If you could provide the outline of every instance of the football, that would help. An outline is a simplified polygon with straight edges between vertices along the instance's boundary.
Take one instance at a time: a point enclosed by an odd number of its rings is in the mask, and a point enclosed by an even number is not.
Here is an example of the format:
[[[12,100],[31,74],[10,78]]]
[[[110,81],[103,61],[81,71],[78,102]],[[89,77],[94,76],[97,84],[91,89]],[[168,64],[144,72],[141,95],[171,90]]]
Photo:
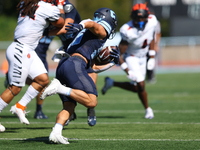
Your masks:
[[[116,46],[108,46],[102,49],[94,60],[95,64],[98,65],[103,65],[107,64],[113,60],[112,56],[111,58],[110,55],[110,51],[112,51],[112,49],[118,49],[118,47]]]

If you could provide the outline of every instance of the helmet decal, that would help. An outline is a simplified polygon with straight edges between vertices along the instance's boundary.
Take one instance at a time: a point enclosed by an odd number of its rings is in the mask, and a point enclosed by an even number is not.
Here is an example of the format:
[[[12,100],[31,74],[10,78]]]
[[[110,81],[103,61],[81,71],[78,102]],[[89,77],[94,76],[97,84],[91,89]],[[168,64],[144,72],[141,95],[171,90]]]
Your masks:
[[[110,10],[110,14],[112,18],[116,19],[116,16],[114,11]]]
[[[104,26],[104,27],[108,33],[108,35],[110,35],[114,33],[117,25],[117,19],[116,15],[114,11],[108,8],[101,8],[99,9],[94,12],[94,16],[93,20],[97,22],[103,26]]]

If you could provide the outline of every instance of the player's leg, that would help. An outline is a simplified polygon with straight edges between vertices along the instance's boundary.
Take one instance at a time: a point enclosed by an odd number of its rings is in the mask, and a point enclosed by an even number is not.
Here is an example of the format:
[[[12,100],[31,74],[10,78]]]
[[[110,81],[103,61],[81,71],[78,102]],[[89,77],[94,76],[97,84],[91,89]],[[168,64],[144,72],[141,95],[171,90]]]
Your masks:
[[[25,111],[26,107],[31,101],[33,99],[37,96],[48,83],[48,77],[46,73],[44,74],[42,74],[36,77],[28,88],[23,97],[13,106],[12,106],[10,111],[14,114],[16,114],[19,118],[21,122],[26,124],[30,124],[28,120],[25,116],[26,112]]]
[[[66,60],[64,59],[60,62],[56,72],[56,77],[59,79],[54,79],[48,87],[46,88],[41,97],[43,99],[47,96],[49,96],[57,93],[60,94],[67,96],[71,98],[77,102],[87,107],[88,108],[92,108],[96,106],[97,104],[97,94],[96,85],[88,74],[85,68],[87,64],[85,62],[82,58],[72,56]],[[66,86],[63,85],[64,83]]]
[[[49,117],[47,116],[43,113],[42,107],[43,109],[43,102],[45,101],[40,99],[41,93],[41,91],[36,97],[36,108],[34,116],[35,119],[46,119]]]
[[[20,92],[22,87],[25,86],[24,76],[27,76],[26,68],[22,66],[21,60],[23,59],[23,54],[20,52],[23,50],[24,46],[17,42],[13,42],[7,49],[6,51],[6,55],[9,67],[7,68],[10,69],[6,72],[6,81],[7,79],[6,89],[2,93],[0,97],[1,97],[2,104],[3,103],[9,104],[11,102],[15,95],[16,95]],[[21,72],[25,73],[23,74],[23,76]],[[2,110],[4,109],[0,109],[0,111]],[[8,73],[9,71],[9,75]],[[26,70],[23,70],[24,69]]]
[[[0,111],[2,111],[12,100],[21,90],[22,87],[25,86],[25,81],[28,75],[28,67],[31,63],[31,61],[27,61],[27,63],[22,63],[25,59],[29,59],[27,57],[27,50],[26,52],[27,47],[22,44],[18,42],[13,42],[8,48],[6,52],[6,56],[8,60],[9,64],[8,77],[9,84],[6,90],[1,94],[0,103]],[[21,113],[24,113],[22,110]],[[20,121],[22,122],[21,119]]]
[[[93,126],[96,125],[96,116],[95,109],[93,108],[87,108],[87,116],[88,120],[87,118],[88,124],[89,126]],[[92,71],[93,70],[88,69],[88,74],[92,79],[95,84],[96,84],[98,75]],[[66,123],[65,125],[68,125],[70,121],[77,119],[76,118],[76,113],[74,112],[70,117]]]
[[[116,81],[113,79],[109,77],[105,77],[104,82],[105,80],[104,85],[102,89],[102,93],[103,95],[106,94],[107,90],[114,86],[114,87],[118,87],[123,89],[126,90],[133,92],[137,92],[137,89],[136,82],[130,81],[132,82],[120,82]]]
[[[21,87],[14,86],[10,86],[10,84],[2,93],[0,96],[0,113],[5,107],[9,106],[8,105],[17,94],[21,91]]]
[[[139,63],[132,63],[135,62],[131,59],[126,60],[128,61],[128,63],[136,64],[130,67],[131,71],[133,71],[134,74],[135,72],[136,77],[137,87],[138,93],[137,91],[138,95],[138,96],[142,103],[144,108],[145,108],[145,118],[148,119],[152,119],[154,117],[153,110],[149,107],[148,100],[148,96],[147,92],[145,88],[145,84],[146,70],[146,57],[143,57],[138,59],[139,61]],[[137,64],[139,65],[136,65]]]
[[[96,125],[96,118],[95,109],[93,108],[87,108],[88,124],[89,126],[93,126]]]
[[[76,106],[76,102],[62,95],[60,95],[61,100],[62,98],[63,104],[63,108],[58,114],[56,118],[56,122],[53,128],[52,127],[52,132],[50,133],[49,140],[51,142],[61,144],[69,144],[68,139],[62,136],[62,132],[63,128],[65,125],[70,116],[73,114]]]
[[[32,80],[32,82],[30,86],[28,88],[26,92],[22,98],[13,106],[11,108],[11,112],[15,114],[19,117],[20,121],[26,124],[30,124],[26,117],[24,113],[20,113],[24,111],[29,102],[34,98],[46,87],[49,82],[49,81],[48,77],[47,72],[43,64],[34,51],[31,52],[29,52],[32,57],[32,62],[29,66],[29,75]],[[40,66],[38,67],[35,70],[35,66]],[[21,111],[19,111],[20,109]]]
[[[96,117],[95,108],[87,108],[88,123],[89,126],[93,126],[96,125]],[[96,73],[88,73],[88,74],[92,79],[96,86],[97,82],[98,74]]]
[[[142,103],[145,109],[147,109],[149,107],[148,104],[147,93],[145,89],[145,83],[146,82],[142,81],[137,83],[138,90],[137,94],[138,92],[138,96]]]
[[[35,119],[47,119],[48,117],[44,114],[42,110],[43,100],[40,99],[41,93],[41,91],[36,97],[36,110],[34,116]],[[26,79],[26,84],[29,85],[31,85],[33,81],[29,78]]]
[[[153,108],[149,107],[148,102],[148,97],[147,93],[145,89],[145,82],[143,81],[138,83],[137,82],[138,92],[138,96],[142,103],[145,109],[145,117],[146,119],[150,119],[154,118],[154,114],[152,109]]]
[[[119,82],[115,81],[111,78],[110,77],[106,77],[104,81],[105,81],[105,83],[102,89],[102,94],[104,94],[108,91],[107,90],[114,86],[117,87],[122,88],[122,89],[134,92],[137,92],[137,87],[135,83],[136,83],[135,81],[127,82]],[[135,70],[139,68],[138,61],[139,59],[136,57],[130,56],[125,59],[129,61],[126,62],[129,68],[130,70],[131,68],[131,72],[133,69],[135,69]],[[134,68],[132,66],[133,66],[132,63],[133,65],[134,63]]]
[[[13,86],[14,85],[10,86],[9,84],[8,88],[7,88],[1,93],[0,98],[0,113],[6,106],[7,108],[7,106],[17,94],[21,91],[21,87]]]
[[[109,77],[105,77],[104,81],[104,85],[101,90],[101,91],[103,95],[106,94],[107,90],[113,87],[114,83],[114,80]]]
[[[78,119],[77,118],[77,116],[75,112],[72,114],[71,114],[69,118],[65,124],[66,127],[71,121]]]
[[[47,55],[47,53],[51,40],[52,42],[52,37],[43,37],[40,41],[38,45],[35,50],[36,53],[43,63],[47,71],[48,71],[48,63],[46,59]],[[41,93],[39,93],[36,97],[36,108],[34,116],[35,119],[47,119],[48,117],[44,114],[42,109],[43,107],[44,100],[42,100],[40,99]]]
[[[73,99],[77,102],[85,106],[86,107],[92,108],[96,106],[97,104],[97,99],[96,95],[92,94],[89,94],[85,92],[82,90],[77,89],[73,89],[69,87],[67,87],[61,84],[59,80],[54,78],[53,80],[47,88],[46,88],[41,96],[41,99],[43,99],[47,97],[48,96],[53,95],[59,93],[57,94],[61,94],[69,97]]]

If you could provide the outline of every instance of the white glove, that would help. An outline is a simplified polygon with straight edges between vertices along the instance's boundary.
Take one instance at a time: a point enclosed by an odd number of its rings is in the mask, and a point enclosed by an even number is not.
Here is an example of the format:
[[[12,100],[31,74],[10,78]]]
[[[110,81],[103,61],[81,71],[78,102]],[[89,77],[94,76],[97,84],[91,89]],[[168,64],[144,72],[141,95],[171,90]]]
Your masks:
[[[63,47],[61,47],[57,49],[56,50],[52,58],[53,61],[55,62],[59,62],[62,58],[65,53],[65,50],[64,52]]]
[[[51,59],[55,62],[59,62],[65,53],[65,51],[64,51],[59,48],[57,49],[56,50],[52,58]]]
[[[128,72],[128,76],[127,76],[130,80],[135,81],[136,81],[137,78],[136,77],[132,71],[130,69]]]
[[[153,70],[155,66],[155,58],[150,58],[147,63],[147,69],[149,70]]]

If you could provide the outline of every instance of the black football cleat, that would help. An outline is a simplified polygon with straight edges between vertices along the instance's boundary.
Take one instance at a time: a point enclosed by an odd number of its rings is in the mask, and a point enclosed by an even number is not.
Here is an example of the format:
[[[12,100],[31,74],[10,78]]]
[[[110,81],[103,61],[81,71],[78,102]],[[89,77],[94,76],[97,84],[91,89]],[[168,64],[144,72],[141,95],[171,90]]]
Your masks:
[[[47,117],[42,111],[36,111],[34,117],[36,119],[48,119],[48,115]]]

